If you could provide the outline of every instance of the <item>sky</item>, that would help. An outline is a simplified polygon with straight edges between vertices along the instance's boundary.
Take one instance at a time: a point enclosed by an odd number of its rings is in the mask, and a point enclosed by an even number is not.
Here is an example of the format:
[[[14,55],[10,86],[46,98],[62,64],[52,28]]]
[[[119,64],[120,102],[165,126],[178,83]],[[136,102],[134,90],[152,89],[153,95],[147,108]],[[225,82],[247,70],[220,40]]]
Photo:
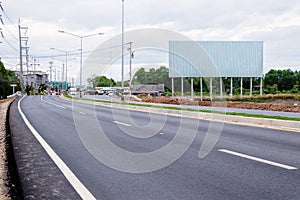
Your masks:
[[[213,1],[209,0],[187,0],[183,1],[155,0],[125,0],[125,31],[130,31],[138,29],[155,28],[170,30],[196,41],[208,40],[213,41],[247,41],[251,40],[258,41],[264,41],[264,73],[272,69],[287,69],[300,70],[300,0],[285,1],[281,0],[246,0],[242,1],[232,0]],[[36,68],[49,72],[49,61],[53,61],[53,64],[57,71],[61,71],[65,53],[49,49],[54,48],[66,51],[76,50],[80,48],[80,39],[57,31],[62,30],[79,35],[87,35],[101,32],[105,34],[84,38],[83,42],[84,60],[88,57],[90,52],[117,35],[121,33],[122,5],[122,0],[47,0],[42,1],[38,0],[2,0],[1,4],[4,10],[0,14],[4,23],[1,27],[4,38],[0,39],[0,56],[6,67],[10,69],[16,69],[19,62],[18,57],[18,22],[19,18],[22,27],[29,27],[26,34],[29,38],[29,51],[31,63],[34,58],[41,64]],[[159,56],[157,52],[155,57],[152,53],[136,54],[132,64],[134,68],[168,63],[167,56]],[[79,53],[75,52],[68,56],[68,73],[70,77],[76,77],[79,69]],[[115,61],[109,69],[103,72],[116,79],[120,79],[120,61]],[[128,58],[125,62],[126,73],[128,73]]]

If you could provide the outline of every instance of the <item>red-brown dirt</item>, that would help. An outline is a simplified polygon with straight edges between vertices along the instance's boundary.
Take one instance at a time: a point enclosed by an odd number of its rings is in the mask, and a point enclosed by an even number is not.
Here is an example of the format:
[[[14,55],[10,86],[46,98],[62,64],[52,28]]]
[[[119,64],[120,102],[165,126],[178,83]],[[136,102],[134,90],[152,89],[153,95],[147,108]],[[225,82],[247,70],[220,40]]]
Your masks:
[[[209,106],[221,107],[236,108],[248,109],[265,110],[273,111],[294,112],[299,112],[300,114],[300,105],[296,104],[286,103],[262,102],[264,103],[256,102],[240,102],[224,101],[226,102],[218,101],[202,101],[194,100],[194,101],[187,99],[179,99],[175,97],[168,97],[162,96],[158,97],[144,96],[142,99],[143,102],[157,103],[170,104],[182,105]]]

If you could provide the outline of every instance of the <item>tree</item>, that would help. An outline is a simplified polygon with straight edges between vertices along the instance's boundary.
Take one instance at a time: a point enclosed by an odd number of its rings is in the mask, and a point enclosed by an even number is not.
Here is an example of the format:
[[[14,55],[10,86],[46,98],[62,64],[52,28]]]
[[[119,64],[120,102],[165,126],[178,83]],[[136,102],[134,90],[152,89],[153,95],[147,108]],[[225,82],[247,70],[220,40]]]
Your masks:
[[[112,79],[109,79],[105,76],[94,76],[92,77],[87,79],[88,83],[94,87],[109,87],[116,86],[116,82],[111,78]]]
[[[26,85],[25,89],[25,93],[26,91],[27,95],[30,95],[30,91],[33,91],[34,89],[34,87],[30,85]]]
[[[295,84],[296,86],[296,78],[295,73],[290,69],[286,69],[288,70],[282,70],[280,76],[281,74],[279,81],[278,86],[279,84],[279,88],[277,88],[281,91],[286,90],[292,90],[294,86]]]
[[[13,93],[12,92],[11,84],[17,84],[16,90],[20,90],[20,84],[18,79],[15,73],[15,72],[8,70],[5,69],[4,65],[0,60],[0,97],[3,98],[7,98],[5,97]]]
[[[120,87],[122,86],[122,82],[121,81],[117,81],[115,86]],[[129,82],[125,81],[124,82],[124,87],[129,87]]]
[[[171,82],[169,76],[169,70],[165,66],[161,66],[161,67],[157,69],[151,68],[148,73],[144,68],[141,68],[134,74],[133,79],[134,84],[158,84],[158,83],[167,85]]]
[[[294,73],[291,69],[281,70],[276,70],[272,69],[265,75],[264,80],[264,88],[269,89],[276,85],[278,86],[278,91],[281,92],[287,92],[292,90],[295,91],[297,87],[297,86],[294,85],[299,85],[300,79],[300,77],[299,72],[295,71]]]
[[[265,74],[264,81],[264,87],[271,86],[275,84],[278,84],[279,82],[279,75],[278,70],[271,69],[268,73]]]
[[[141,68],[134,74],[133,79],[133,84],[164,84],[165,88],[165,91],[167,91],[171,92],[172,88],[172,84],[171,79],[169,76],[169,70],[168,68],[164,66],[160,66],[160,67],[156,69],[152,68],[147,72],[144,68]],[[174,78],[174,90],[177,91],[181,91],[181,79],[179,78]],[[184,80],[183,85],[185,89],[189,88],[188,91],[190,91],[191,78],[184,78]],[[200,78],[194,78],[194,87],[195,91],[199,91],[200,89]],[[207,87],[204,80],[203,82],[203,86],[204,90],[207,90]]]

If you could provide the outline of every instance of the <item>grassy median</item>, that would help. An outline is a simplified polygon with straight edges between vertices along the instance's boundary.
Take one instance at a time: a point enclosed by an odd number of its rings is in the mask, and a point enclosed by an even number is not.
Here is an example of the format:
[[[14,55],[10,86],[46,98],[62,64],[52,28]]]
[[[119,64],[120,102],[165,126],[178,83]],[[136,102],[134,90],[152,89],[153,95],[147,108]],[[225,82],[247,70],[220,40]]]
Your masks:
[[[134,106],[145,107],[156,108],[173,110],[190,111],[195,112],[210,113],[227,115],[238,116],[246,117],[263,118],[272,119],[283,120],[296,121],[300,121],[300,118],[287,117],[281,116],[273,116],[257,114],[240,113],[234,112],[225,112],[209,110],[202,110],[187,108],[183,108],[168,106],[164,106],[148,104],[141,104],[125,102],[115,102],[103,100],[97,100],[82,98],[76,98],[72,96],[65,94],[64,93],[64,97],[71,99],[78,100],[83,100],[92,102],[96,102],[114,104],[127,105]]]

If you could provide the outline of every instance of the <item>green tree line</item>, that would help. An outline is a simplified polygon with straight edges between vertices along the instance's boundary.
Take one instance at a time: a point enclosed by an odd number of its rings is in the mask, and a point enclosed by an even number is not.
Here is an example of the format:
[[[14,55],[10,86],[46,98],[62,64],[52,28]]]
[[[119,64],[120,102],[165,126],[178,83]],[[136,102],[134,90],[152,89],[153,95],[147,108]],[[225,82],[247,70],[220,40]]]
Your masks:
[[[275,70],[272,69],[265,75],[264,80],[264,92],[267,93],[274,93],[272,94],[281,93],[299,93],[300,89],[300,71],[292,71],[291,69],[281,70]]]
[[[15,73],[15,72],[5,69],[4,65],[0,60],[0,97],[1,99],[5,98],[10,95],[12,94],[13,90],[11,86],[11,84],[17,84],[16,91],[19,90],[20,90],[20,84],[18,79]]]
[[[111,79],[106,78],[108,77],[102,76],[95,76],[95,75],[92,77],[87,79],[87,83],[88,82],[90,86],[95,87],[111,87],[116,86],[116,82],[111,78]]]
[[[264,75],[263,80],[263,91],[265,94],[288,93],[299,93],[300,89],[300,71],[293,71],[289,69],[281,70],[275,70],[273,69]],[[165,91],[171,92],[172,86],[171,78],[169,78],[169,70],[166,66],[162,66],[156,69],[153,68],[148,71],[141,67],[134,75],[132,80],[132,84],[165,84]],[[88,82],[93,84],[94,87],[98,86],[120,86],[121,82],[116,82],[112,79],[109,79],[104,76],[95,76],[92,78],[88,79]],[[241,78],[233,78],[233,94],[240,94],[240,84]],[[260,78],[254,78],[252,83],[253,87],[253,94],[259,94],[260,84]],[[243,94],[249,93],[250,85],[250,78],[243,78]],[[219,94],[220,86],[220,78],[213,78],[213,89],[214,93]],[[223,86],[223,90],[225,87],[225,93],[230,94],[230,78],[222,78]],[[185,92],[190,91],[191,85],[191,78],[184,78],[183,86]],[[204,94],[209,92],[209,78],[203,78],[202,86]],[[200,78],[193,78],[193,87],[195,92],[200,92]],[[181,78],[174,78],[174,90],[178,92],[181,91]],[[128,82],[125,82],[125,86],[128,86]]]

